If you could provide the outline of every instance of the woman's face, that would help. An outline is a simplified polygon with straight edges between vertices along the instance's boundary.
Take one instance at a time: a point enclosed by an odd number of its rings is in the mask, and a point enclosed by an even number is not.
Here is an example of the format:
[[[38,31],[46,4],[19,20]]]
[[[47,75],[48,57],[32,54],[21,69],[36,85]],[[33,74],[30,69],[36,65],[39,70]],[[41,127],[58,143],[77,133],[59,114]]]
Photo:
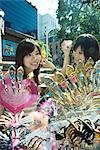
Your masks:
[[[30,53],[24,57],[23,61],[24,65],[25,71],[27,74],[33,71],[38,68],[41,61],[41,56],[39,52],[37,47],[35,47],[34,51],[31,53]]]
[[[84,53],[81,49],[80,45],[79,47],[74,50],[73,52],[74,60],[75,64],[78,64],[79,61],[85,62],[85,58]]]

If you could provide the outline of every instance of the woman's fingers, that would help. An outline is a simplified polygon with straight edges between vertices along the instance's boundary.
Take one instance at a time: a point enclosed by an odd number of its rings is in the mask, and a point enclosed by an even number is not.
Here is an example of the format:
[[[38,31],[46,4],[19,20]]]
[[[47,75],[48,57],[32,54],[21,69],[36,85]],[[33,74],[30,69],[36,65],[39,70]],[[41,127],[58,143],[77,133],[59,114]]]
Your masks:
[[[62,50],[64,53],[68,53],[70,50],[72,46],[72,40],[64,40],[62,44],[61,45]]]

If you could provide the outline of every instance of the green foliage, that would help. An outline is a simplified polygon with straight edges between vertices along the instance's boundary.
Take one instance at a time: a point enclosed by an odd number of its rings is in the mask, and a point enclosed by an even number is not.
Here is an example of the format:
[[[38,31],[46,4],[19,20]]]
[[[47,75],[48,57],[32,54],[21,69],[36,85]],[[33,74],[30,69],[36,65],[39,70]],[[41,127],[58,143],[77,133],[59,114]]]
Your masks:
[[[98,0],[82,0],[82,3],[85,4],[92,6],[98,9],[100,9],[100,1]]]
[[[39,40],[37,41],[41,49],[41,51],[45,51],[46,53],[46,44],[42,41]],[[48,60],[51,61],[52,61],[52,55],[50,54],[50,50],[48,46]]]
[[[58,4],[57,16],[59,25],[60,25],[60,30],[58,32],[58,38],[61,39],[65,39],[63,38],[69,39],[73,39],[78,35],[82,33],[90,33],[96,36],[99,41],[100,41],[100,9],[98,9],[100,5],[99,4],[97,0],[64,0],[57,0],[59,1]]]

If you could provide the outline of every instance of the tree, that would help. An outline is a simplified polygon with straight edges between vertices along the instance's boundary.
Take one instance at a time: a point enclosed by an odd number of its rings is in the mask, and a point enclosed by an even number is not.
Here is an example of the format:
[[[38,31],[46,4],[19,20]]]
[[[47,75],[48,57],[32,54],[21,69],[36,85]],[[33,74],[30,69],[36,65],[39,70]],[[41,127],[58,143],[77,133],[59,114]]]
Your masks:
[[[69,39],[68,38],[72,39],[76,37],[78,35],[82,33],[90,33],[94,35],[100,40],[99,33],[100,35],[100,10],[98,8],[98,2],[97,0],[92,1],[94,0],[58,0],[58,7],[57,14],[58,22],[60,25],[60,30],[58,32],[58,38],[62,39],[65,38]],[[95,3],[93,2],[95,1]]]
[[[96,8],[99,9],[100,9],[100,1],[98,0],[82,0],[82,1],[83,4],[87,4],[91,6],[91,5]]]
[[[100,41],[100,36],[99,38],[100,32],[100,13],[99,9],[94,8],[91,6],[86,5],[85,7],[84,5],[84,9],[85,10],[81,11],[80,15],[81,13],[80,18],[80,33],[85,33],[83,32],[87,33],[90,33],[96,36],[99,41]]]

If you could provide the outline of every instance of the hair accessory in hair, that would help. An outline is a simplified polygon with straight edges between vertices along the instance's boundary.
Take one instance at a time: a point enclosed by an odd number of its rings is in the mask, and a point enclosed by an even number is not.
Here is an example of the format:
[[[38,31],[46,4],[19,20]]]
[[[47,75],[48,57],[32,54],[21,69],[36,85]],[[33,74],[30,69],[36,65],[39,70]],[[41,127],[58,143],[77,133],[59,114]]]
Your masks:
[[[46,57],[46,44],[45,43],[41,41],[37,41],[40,47],[42,59],[45,59]]]
[[[26,41],[27,42],[31,43],[39,47],[40,47],[38,43],[38,42],[33,39],[29,38],[31,39],[27,38]]]

